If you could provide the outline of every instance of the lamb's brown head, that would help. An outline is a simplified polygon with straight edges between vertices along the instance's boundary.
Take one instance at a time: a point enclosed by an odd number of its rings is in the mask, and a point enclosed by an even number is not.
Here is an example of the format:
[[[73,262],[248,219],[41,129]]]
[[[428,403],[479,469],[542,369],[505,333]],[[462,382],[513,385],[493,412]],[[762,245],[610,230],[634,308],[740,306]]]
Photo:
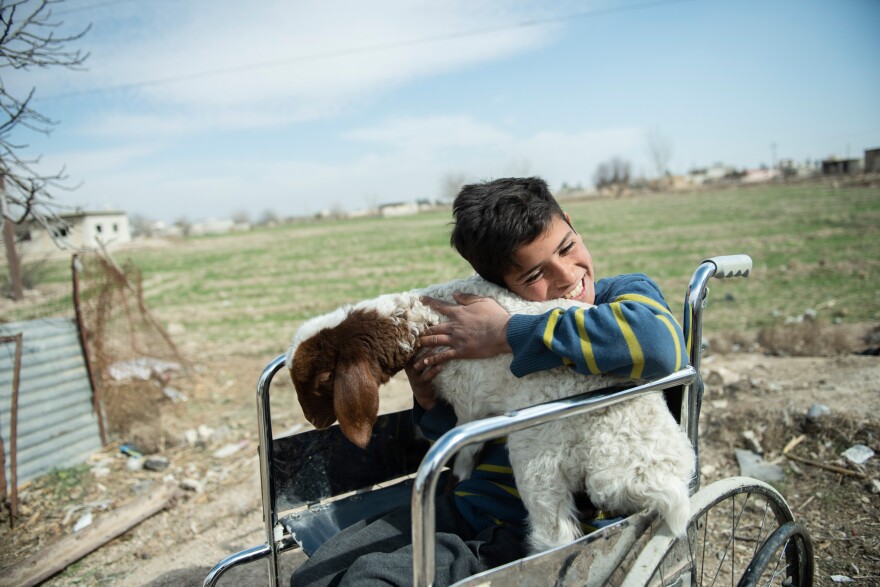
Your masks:
[[[353,309],[337,325],[322,329],[298,344],[289,367],[299,402],[308,421],[318,428],[327,428],[337,419],[346,438],[364,449],[370,440],[373,425],[377,419],[379,399],[378,388],[404,367],[412,354],[409,330],[404,322],[387,317],[372,309]]]

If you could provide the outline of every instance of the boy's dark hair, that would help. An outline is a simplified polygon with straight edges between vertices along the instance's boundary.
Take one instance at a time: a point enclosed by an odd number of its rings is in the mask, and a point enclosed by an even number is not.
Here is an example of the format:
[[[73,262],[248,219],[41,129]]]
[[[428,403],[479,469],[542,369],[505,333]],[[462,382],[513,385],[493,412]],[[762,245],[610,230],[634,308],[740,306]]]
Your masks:
[[[504,275],[517,266],[512,256],[518,248],[532,242],[548,229],[555,215],[565,220],[564,212],[550,192],[545,181],[537,177],[527,178],[503,178],[477,184],[463,186],[453,203],[453,228],[450,241],[452,245],[484,279],[504,287]]]

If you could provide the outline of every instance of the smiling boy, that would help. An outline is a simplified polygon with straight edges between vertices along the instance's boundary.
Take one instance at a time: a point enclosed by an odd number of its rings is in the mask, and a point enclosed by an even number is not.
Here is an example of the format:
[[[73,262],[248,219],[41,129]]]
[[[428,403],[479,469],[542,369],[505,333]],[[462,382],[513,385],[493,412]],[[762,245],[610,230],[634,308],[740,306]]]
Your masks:
[[[424,331],[419,343],[426,349],[407,371],[420,405],[429,409],[434,403],[429,383],[448,360],[492,357],[504,353],[513,353],[511,371],[518,376],[567,364],[583,374],[611,373],[636,379],[661,377],[682,367],[687,360],[682,332],[656,284],[643,274],[620,275],[596,281],[593,260],[583,240],[540,178],[506,178],[463,187],[453,205],[454,227],[450,242],[481,276],[529,300],[538,301],[567,298],[596,306],[588,308],[557,309],[539,316],[510,315],[492,299],[464,294],[456,295],[457,305],[428,298],[424,301],[449,319]],[[433,353],[433,347],[449,347]]]

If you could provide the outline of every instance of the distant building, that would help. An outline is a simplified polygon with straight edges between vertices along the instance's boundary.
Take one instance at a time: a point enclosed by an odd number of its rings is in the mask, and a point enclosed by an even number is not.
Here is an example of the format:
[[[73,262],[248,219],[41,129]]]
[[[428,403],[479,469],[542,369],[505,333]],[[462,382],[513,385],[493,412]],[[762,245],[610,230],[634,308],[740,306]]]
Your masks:
[[[880,173],[880,148],[874,148],[865,150],[864,162],[865,160],[864,171],[867,173]]]
[[[226,218],[208,218],[199,222],[193,222],[190,226],[188,232],[188,236],[199,236],[225,234],[237,230],[248,230],[250,225],[239,227],[234,220]]]
[[[821,162],[821,171],[822,175],[846,175],[858,173],[860,170],[860,160],[856,158],[848,159],[839,159],[831,157]]]
[[[758,183],[771,181],[781,177],[781,172],[777,169],[772,169],[761,168],[757,169],[752,169],[746,170],[744,174],[739,180],[743,183]]]
[[[733,166],[724,165],[721,163],[717,163],[708,168],[698,169],[694,169],[689,172],[689,179],[691,184],[698,185],[717,183],[730,178],[736,174],[736,170]]]
[[[801,162],[797,162],[792,159],[781,159],[778,165],[778,169],[782,174],[783,178],[787,179],[794,178],[799,179],[813,177],[818,171],[815,165],[809,160]]]
[[[414,202],[400,202],[384,204],[379,206],[379,215],[382,217],[392,217],[410,215],[415,214],[419,212],[419,205]]]
[[[99,249],[99,243],[110,246],[131,242],[131,232],[127,214],[121,211],[78,211],[59,215],[65,225],[54,228],[55,237],[61,242],[75,249]],[[17,238],[23,242],[29,252],[51,252],[59,249],[52,237],[42,225],[30,220],[16,227]]]

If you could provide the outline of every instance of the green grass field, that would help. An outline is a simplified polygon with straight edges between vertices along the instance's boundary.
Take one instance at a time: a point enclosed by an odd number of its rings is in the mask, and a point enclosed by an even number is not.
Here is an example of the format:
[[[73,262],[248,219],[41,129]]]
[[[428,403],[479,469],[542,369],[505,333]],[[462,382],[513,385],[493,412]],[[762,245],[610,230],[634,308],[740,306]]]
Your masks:
[[[562,202],[593,255],[598,277],[636,271],[647,273],[659,283],[675,313],[679,315],[689,277],[702,259],[721,254],[747,253],[755,260],[750,279],[713,282],[705,325],[706,331],[756,329],[813,307],[823,320],[880,321],[880,188],[834,188],[813,184],[746,188],[697,193],[662,194]],[[446,210],[408,217],[341,220],[284,226],[222,236],[188,239],[163,248],[117,252],[119,261],[129,258],[142,269],[148,306],[162,322],[182,325],[187,346],[258,355],[281,354],[299,323],[307,317],[330,310],[341,304],[469,275],[470,269],[448,245],[450,213]],[[50,265],[46,282],[69,283],[69,261]],[[42,310],[13,308],[7,319],[17,319]],[[44,300],[42,311],[67,304],[64,298]]]

